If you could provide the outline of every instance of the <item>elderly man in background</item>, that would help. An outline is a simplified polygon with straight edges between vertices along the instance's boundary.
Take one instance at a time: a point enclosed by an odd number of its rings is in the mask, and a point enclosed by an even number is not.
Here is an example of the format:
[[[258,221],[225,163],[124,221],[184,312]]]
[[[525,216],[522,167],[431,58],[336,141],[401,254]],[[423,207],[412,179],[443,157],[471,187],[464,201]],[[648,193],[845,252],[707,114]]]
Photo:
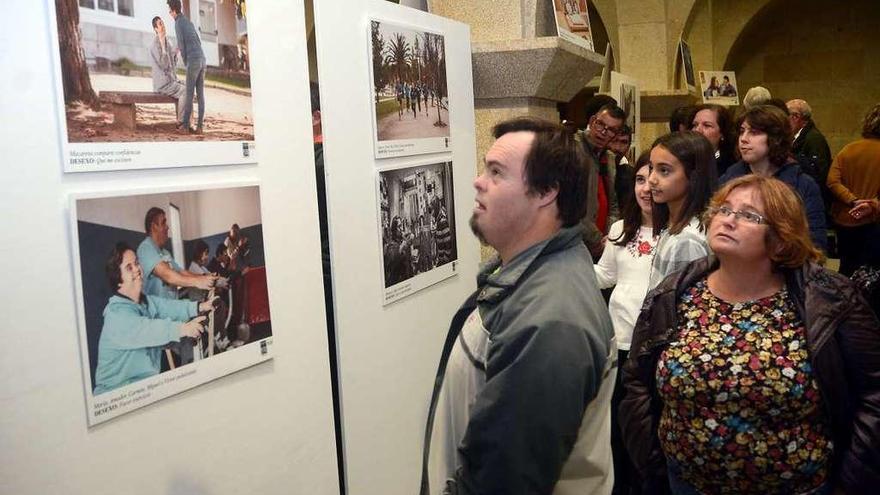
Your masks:
[[[792,146],[792,151],[803,170],[813,177],[819,186],[827,209],[830,205],[831,196],[826,185],[828,172],[832,161],[830,148],[824,136],[815,125],[812,116],[812,109],[806,101],[801,99],[792,99],[786,103],[789,113],[789,121],[795,134]]]

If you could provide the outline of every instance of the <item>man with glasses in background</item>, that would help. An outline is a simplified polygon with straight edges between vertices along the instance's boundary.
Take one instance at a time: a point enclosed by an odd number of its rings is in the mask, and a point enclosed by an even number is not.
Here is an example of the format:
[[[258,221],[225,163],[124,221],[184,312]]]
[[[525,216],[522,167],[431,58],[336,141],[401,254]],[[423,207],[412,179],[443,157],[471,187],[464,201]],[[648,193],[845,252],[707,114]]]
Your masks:
[[[615,189],[615,161],[613,155],[609,150],[610,143],[622,130],[627,116],[624,110],[614,103],[606,103],[589,120],[588,127],[580,136],[585,151],[589,176],[587,200],[587,213],[582,222],[584,229],[583,238],[594,259],[598,260],[604,248],[604,239],[608,228],[619,216],[618,206]]]

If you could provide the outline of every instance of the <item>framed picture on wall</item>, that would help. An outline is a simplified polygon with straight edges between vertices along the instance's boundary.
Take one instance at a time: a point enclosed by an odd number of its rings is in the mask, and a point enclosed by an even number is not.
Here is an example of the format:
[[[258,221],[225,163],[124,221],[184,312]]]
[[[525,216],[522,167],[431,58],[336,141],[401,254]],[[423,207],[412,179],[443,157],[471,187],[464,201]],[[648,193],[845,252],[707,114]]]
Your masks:
[[[370,21],[371,93],[373,99],[374,149],[376,159],[446,151],[450,150],[450,114],[446,67],[445,39],[443,35],[374,19]]]
[[[702,95],[702,99],[704,103],[715,103],[728,106],[734,106],[739,104],[738,88],[734,71],[699,71],[700,84]]]
[[[256,156],[247,24],[243,2],[205,2],[197,9],[198,2],[184,2],[181,13],[170,14],[165,0],[138,0],[123,2],[57,0],[50,9],[55,75],[55,94],[59,116],[59,127],[65,172],[84,172],[150,168],[256,163]],[[175,34],[177,28],[188,34],[185,45]]]
[[[385,170],[378,172],[377,195],[382,261],[383,304],[391,303],[456,274],[458,255],[456,233],[453,182],[453,168],[451,162],[441,162]]]
[[[680,55],[682,62],[682,69],[684,74],[686,87],[690,91],[696,91],[696,85],[694,67],[691,52],[688,44],[682,39],[680,39]]]
[[[273,336],[268,293],[259,186],[251,184],[186,190],[127,191],[105,195],[73,195],[70,201],[76,295],[79,307],[79,332],[88,423],[92,426],[225,375],[272,358]]]
[[[572,42],[582,46],[587,49],[593,51],[594,46],[590,24],[587,1],[585,0],[549,0],[553,4],[558,36]]]
[[[639,131],[640,123],[640,97],[638,81],[635,79],[618,72],[612,71],[610,77],[610,96],[614,97],[617,101],[619,106],[626,112],[627,118],[625,122],[632,130],[632,136],[629,155],[638,156]]]

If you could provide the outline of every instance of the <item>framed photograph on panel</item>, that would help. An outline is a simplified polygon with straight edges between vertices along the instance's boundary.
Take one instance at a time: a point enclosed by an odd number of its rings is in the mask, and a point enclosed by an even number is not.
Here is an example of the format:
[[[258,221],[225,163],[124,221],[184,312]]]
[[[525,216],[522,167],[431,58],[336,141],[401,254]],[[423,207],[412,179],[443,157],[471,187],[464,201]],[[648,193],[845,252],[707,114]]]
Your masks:
[[[682,39],[680,39],[680,54],[682,62],[682,68],[684,73],[686,86],[689,91],[695,91],[696,89],[695,74],[693,62],[689,45]]]
[[[704,103],[714,103],[729,106],[734,106],[739,104],[738,89],[734,71],[699,71],[699,75],[702,94],[702,99]]]
[[[446,151],[450,151],[450,128],[448,87],[447,83],[445,39],[443,35],[389,23],[375,19],[370,21],[371,73],[375,137],[375,158],[385,158]]]
[[[552,0],[558,32],[558,36],[572,42],[582,46],[592,51],[594,47],[588,12],[587,0]]]
[[[65,172],[81,172],[228,164],[256,163],[247,22],[244,2],[180,1],[178,10],[170,9],[166,0],[55,0],[50,10],[50,30],[53,40],[56,95]]]
[[[123,192],[106,195],[72,195],[70,204],[80,343],[88,422],[91,426],[233,372],[271,358],[273,336],[269,304],[259,186],[252,184],[187,190]]]
[[[639,131],[640,123],[640,96],[638,80],[615,71],[612,71],[610,75],[610,96],[614,97],[617,101],[619,106],[626,112],[627,117],[625,123],[632,131],[630,150],[626,156],[638,156]]]
[[[455,274],[458,257],[456,233],[452,168],[452,162],[441,162],[384,170],[379,172],[377,192],[384,289],[383,304],[389,304]]]

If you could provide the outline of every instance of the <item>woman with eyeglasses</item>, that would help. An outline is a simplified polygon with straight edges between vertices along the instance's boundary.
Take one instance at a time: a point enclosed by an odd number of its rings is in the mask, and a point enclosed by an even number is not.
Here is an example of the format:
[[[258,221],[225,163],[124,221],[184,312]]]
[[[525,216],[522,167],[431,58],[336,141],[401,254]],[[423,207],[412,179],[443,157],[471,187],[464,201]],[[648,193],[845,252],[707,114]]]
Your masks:
[[[648,294],[634,332],[630,357],[623,370],[625,394],[620,410],[626,446],[650,493],[699,494],[792,494],[873,493],[880,481],[880,322],[846,278],[818,266],[824,255],[812,243],[800,201],[790,187],[777,179],[751,174],[729,182],[714,195],[707,213],[708,241],[714,255],[692,263]]]
[[[708,250],[701,216],[716,185],[716,169],[713,150],[708,140],[698,133],[687,131],[668,134],[657,139],[650,152],[650,172],[648,180],[651,191],[653,206],[652,210],[653,234],[659,238],[651,269],[649,289],[654,287],[668,275],[679,270],[688,263],[708,255]]]
[[[811,176],[802,171],[796,160],[791,155],[791,147],[793,136],[787,115],[780,109],[771,105],[758,105],[747,109],[737,120],[736,127],[739,133],[738,148],[741,161],[731,166],[719,179],[720,184],[747,174],[755,174],[774,177],[784,182],[793,188],[803,202],[810,229],[811,239],[816,246],[823,250],[827,248],[825,207],[819,187]]]

